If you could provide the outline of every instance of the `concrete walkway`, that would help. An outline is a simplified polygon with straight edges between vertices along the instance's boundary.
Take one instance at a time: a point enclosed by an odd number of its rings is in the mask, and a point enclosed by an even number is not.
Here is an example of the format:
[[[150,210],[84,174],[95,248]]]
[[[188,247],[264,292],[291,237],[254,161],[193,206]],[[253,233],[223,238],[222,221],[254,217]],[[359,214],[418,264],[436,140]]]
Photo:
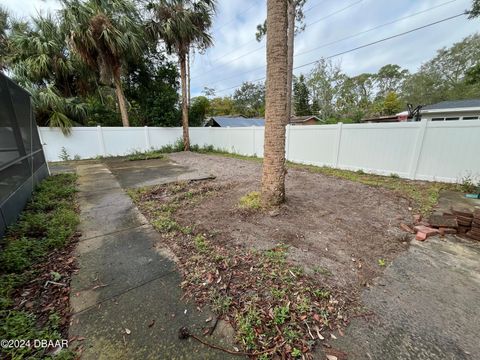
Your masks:
[[[202,329],[212,324],[205,321],[213,315],[208,311],[199,312],[195,305],[182,300],[181,277],[172,260],[154,248],[161,242],[161,238],[138,211],[115,177],[104,164],[78,165],[81,218],[80,230],[82,235],[76,251],[80,269],[71,282],[71,305],[74,313],[70,329],[70,337],[76,337],[83,348],[83,359],[225,359],[227,354],[204,346],[192,339],[178,340],[178,329],[185,325],[193,332],[201,336]],[[225,345],[222,339],[210,337],[208,341]]]
[[[451,236],[443,239],[438,237],[430,238],[424,242],[413,241],[409,250],[399,256],[376,281],[374,286],[364,291],[363,300],[365,313],[373,311],[375,315],[367,320],[359,318],[354,320],[348,328],[344,337],[339,337],[330,344],[348,354],[348,360],[360,359],[445,360],[480,359],[480,343],[478,337],[480,331],[480,244]]]

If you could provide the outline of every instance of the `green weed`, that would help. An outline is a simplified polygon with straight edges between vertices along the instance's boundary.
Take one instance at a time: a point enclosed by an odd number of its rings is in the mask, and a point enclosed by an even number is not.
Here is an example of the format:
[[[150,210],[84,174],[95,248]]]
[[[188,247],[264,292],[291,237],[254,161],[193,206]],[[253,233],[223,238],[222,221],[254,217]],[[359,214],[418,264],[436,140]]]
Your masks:
[[[241,208],[246,209],[253,210],[257,210],[261,208],[261,200],[260,193],[256,191],[252,192],[251,192],[240,198],[239,205]]]
[[[281,325],[285,323],[285,322],[289,317],[290,313],[290,309],[288,304],[285,306],[278,306],[273,309],[273,323],[277,325]]]

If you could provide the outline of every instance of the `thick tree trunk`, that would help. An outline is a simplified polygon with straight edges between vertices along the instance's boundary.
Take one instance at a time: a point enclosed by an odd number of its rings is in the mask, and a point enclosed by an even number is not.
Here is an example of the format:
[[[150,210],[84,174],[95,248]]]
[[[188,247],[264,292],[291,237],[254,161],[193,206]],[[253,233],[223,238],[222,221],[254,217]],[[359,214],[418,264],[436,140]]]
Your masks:
[[[186,67],[186,57],[181,55],[180,60],[180,73],[181,77],[182,99],[182,123],[183,131],[184,151],[190,151],[189,132],[189,125],[188,102],[187,90]]]
[[[125,97],[122,87],[120,75],[120,69],[116,69],[118,70],[114,70],[114,80],[115,90],[121,115],[122,123],[124,127],[129,127],[129,122],[127,109]]]
[[[295,21],[296,1],[292,0],[288,2],[288,32],[287,37],[288,45],[288,55],[287,64],[288,68],[287,77],[287,117],[286,124],[290,123],[290,118],[292,114],[292,97],[293,75],[293,70],[294,48],[295,26]]]
[[[285,121],[287,114],[287,0],[268,0],[267,5],[267,65],[266,98],[264,150],[261,199],[264,206],[275,206],[285,201]]]

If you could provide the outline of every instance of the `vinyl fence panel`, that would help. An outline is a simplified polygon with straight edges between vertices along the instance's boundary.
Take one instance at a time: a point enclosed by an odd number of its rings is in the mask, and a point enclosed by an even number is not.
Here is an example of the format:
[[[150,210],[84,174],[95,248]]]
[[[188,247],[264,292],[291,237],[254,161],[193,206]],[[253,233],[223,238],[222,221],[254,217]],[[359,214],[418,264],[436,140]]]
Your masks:
[[[353,170],[357,170],[384,175],[395,174],[403,178],[455,182],[460,182],[467,176],[480,179],[480,121],[433,122],[429,121],[380,124],[338,124],[332,125],[286,126],[286,158],[293,162]],[[182,136],[182,128],[73,128],[70,136],[66,137],[57,129],[39,128],[48,161],[59,161],[63,147],[72,158],[77,155],[81,158],[93,158],[97,156],[115,155],[124,155],[132,152],[160,148],[165,145],[172,144]],[[263,157],[264,127],[217,128],[206,127],[204,128],[190,128],[191,144],[201,146],[212,146],[217,149],[237,154]]]

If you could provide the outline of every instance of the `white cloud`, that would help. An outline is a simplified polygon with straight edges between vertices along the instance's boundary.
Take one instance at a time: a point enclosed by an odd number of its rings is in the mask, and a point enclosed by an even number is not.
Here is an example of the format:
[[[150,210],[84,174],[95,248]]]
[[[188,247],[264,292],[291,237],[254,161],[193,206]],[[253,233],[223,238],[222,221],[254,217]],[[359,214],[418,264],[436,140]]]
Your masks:
[[[295,57],[294,66],[305,64],[355,47],[409,30],[462,12],[471,6],[471,0],[426,0],[421,2],[412,0],[383,1],[379,0],[366,0],[313,25],[307,25],[356,2],[355,0],[308,0],[304,9],[314,6],[311,10],[306,12],[306,30],[297,36],[295,46],[297,54],[397,19],[444,4],[438,8],[355,37]],[[214,28],[215,46],[202,55],[196,55],[192,68],[192,96],[199,95],[205,85],[219,90],[229,88],[240,84],[244,81],[257,79],[265,76],[265,69],[254,69],[265,65],[265,49],[259,50],[234,61],[231,61],[261,46],[254,39],[257,24],[262,23],[266,15],[266,6],[264,1],[255,0],[241,1],[221,0]],[[394,63],[415,72],[421,64],[434,56],[438,48],[451,45],[467,36],[480,30],[480,22],[462,17],[338,57],[335,61],[341,61],[343,70],[350,75],[376,71],[385,64]],[[307,73],[313,65],[294,71]],[[230,90],[218,94],[226,95],[234,91]],[[256,8],[248,9],[256,3]]]
[[[397,0],[393,1],[375,0],[365,0],[339,13],[330,15],[359,0],[308,0],[306,6],[305,31],[297,36],[295,46],[297,54],[412,14],[440,5],[444,5],[424,13],[328,46],[295,57],[294,65],[297,66],[383,38],[409,30],[462,12],[471,6],[471,0]],[[204,54],[195,54],[191,69],[192,77],[192,96],[200,94],[204,86],[214,87],[219,90],[236,86],[247,80],[251,81],[265,76],[265,49],[256,50],[264,45],[265,41],[258,43],[255,39],[256,26],[264,21],[266,14],[266,0],[219,0],[213,31],[215,45]],[[389,63],[395,63],[412,71],[416,70],[421,64],[434,56],[437,49],[451,45],[467,36],[480,30],[480,21],[462,17],[388,41],[338,57],[334,61],[340,61],[345,72],[350,75],[355,75],[365,72],[375,72],[382,66]],[[40,11],[57,10],[61,6],[57,0],[2,0],[2,4],[20,17],[27,17]],[[295,71],[307,73],[313,65]],[[307,25],[328,16],[329,17],[312,25]],[[230,90],[218,94],[226,95],[234,91]]]

